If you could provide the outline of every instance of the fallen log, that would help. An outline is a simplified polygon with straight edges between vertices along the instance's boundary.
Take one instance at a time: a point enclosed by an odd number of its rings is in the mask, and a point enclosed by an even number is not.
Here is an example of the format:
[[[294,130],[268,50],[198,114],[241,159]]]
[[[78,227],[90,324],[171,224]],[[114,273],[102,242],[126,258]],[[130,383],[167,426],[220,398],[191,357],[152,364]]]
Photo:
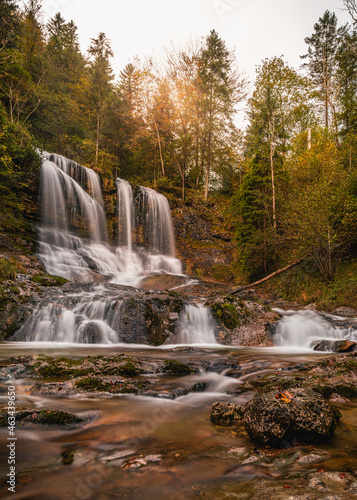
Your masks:
[[[302,262],[306,257],[305,255],[304,257],[300,258],[300,259],[293,262],[287,266],[274,272],[267,276],[255,282],[236,289],[228,293],[231,294],[236,294],[242,291],[253,287],[259,285],[264,282],[278,275],[283,273],[288,270],[296,266]]]

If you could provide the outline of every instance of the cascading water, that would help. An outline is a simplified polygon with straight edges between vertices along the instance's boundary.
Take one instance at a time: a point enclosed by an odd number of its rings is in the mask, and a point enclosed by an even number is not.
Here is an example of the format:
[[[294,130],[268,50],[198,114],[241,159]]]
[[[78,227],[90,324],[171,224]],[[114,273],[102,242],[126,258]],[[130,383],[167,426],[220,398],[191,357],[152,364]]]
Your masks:
[[[61,156],[44,152],[41,173],[41,193],[42,223],[39,229],[39,256],[49,273],[80,282],[98,280],[99,275],[105,276],[105,280],[118,284],[137,286],[145,273],[154,271],[182,274],[181,263],[175,256],[174,238],[169,205],[165,197],[147,188],[140,188],[140,213],[137,218],[141,225],[141,231],[147,235],[145,250],[139,247],[133,250],[133,238],[135,223],[134,210],[135,202],[130,184],[122,179],[117,180],[119,228],[118,247],[112,247],[108,244],[105,213],[99,178],[95,172]]]
[[[118,212],[118,246],[109,246],[103,199],[98,176],[95,172],[61,156],[44,152],[41,173],[41,195],[42,223],[39,229],[39,256],[48,272],[78,283],[72,285],[64,292],[53,292],[44,298],[15,335],[14,340],[78,343],[116,343],[121,341],[121,332],[126,330],[121,319],[122,305],[126,299],[126,291],[116,285],[137,286],[145,274],[152,272],[182,273],[180,261],[175,258],[175,246],[170,209],[166,198],[152,189],[138,187],[136,200],[131,185],[126,181],[117,178]],[[139,337],[144,343],[146,338]],[[124,323],[128,319],[124,314]]]
[[[180,321],[180,341],[185,344],[216,344],[215,331],[215,323],[209,308],[205,308],[202,304],[187,304],[181,314]]]
[[[307,310],[299,311],[284,311],[276,309],[282,315],[282,319],[277,323],[277,330],[274,338],[276,345],[295,348],[311,348],[315,345],[317,341],[324,340],[336,340],[347,339],[357,341],[357,325],[344,328],[337,327],[332,324],[320,314],[314,311]],[[330,316],[330,320],[346,319]]]

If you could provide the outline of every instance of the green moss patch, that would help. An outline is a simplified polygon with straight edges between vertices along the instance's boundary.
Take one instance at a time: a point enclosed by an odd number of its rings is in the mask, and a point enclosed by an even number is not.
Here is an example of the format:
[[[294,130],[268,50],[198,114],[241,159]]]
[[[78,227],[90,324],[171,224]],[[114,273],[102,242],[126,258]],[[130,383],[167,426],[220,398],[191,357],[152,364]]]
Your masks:
[[[196,370],[195,370],[188,365],[178,361],[170,360],[165,360],[164,363],[163,373],[168,373],[176,375],[185,375],[189,374],[196,373]]]
[[[59,276],[55,276],[43,274],[37,274],[33,276],[32,275],[31,281],[32,281],[42,286],[61,286],[69,281]]]

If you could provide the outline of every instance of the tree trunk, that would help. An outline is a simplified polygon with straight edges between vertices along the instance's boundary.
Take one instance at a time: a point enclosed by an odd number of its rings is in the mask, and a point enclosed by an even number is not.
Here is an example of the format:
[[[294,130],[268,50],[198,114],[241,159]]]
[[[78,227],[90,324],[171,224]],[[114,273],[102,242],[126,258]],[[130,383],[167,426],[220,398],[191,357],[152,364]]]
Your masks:
[[[273,225],[276,230],[277,225],[276,222],[276,199],[275,188],[274,167],[274,163],[275,141],[275,120],[274,113],[273,111],[272,119],[270,125],[271,129],[270,140],[270,161],[271,171],[272,193],[273,216]]]
[[[164,161],[163,160],[162,149],[160,137],[159,130],[156,121],[154,121],[155,126],[157,135],[158,142],[159,148],[161,165],[162,173],[163,177],[165,177]]]
[[[210,172],[211,154],[211,150],[212,128],[212,116],[213,112],[212,108],[213,88],[213,84],[211,83],[210,91],[209,110],[209,123],[207,150],[207,160],[206,173],[205,194],[205,200],[209,199],[208,198],[209,180]]]
[[[236,289],[229,293],[230,294],[236,294],[242,291],[253,287],[259,285],[264,282],[278,275],[283,273],[301,263],[306,257],[305,255],[304,257],[296,261],[281,269],[274,272],[262,279],[248,285],[243,286]]]

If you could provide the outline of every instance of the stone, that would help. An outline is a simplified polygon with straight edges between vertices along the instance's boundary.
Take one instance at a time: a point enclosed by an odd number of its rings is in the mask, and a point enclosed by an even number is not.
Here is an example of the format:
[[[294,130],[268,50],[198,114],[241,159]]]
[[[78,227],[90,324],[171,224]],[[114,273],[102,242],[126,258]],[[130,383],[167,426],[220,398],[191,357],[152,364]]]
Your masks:
[[[324,441],[331,437],[336,427],[341,414],[327,403],[322,396],[309,389],[302,389],[298,388],[283,392],[292,396],[280,397],[281,392],[275,391],[255,395],[247,404],[244,410],[244,426],[251,440],[258,445],[278,447],[285,446],[295,443],[311,443]]]
[[[329,402],[336,403],[341,403],[341,404],[350,402],[350,400],[346,398],[345,398],[340,395],[336,393],[333,393],[329,398]]]
[[[357,343],[346,339],[344,340],[323,340],[319,342],[312,348],[316,351],[320,351],[343,352],[351,352],[357,350]]]
[[[232,425],[243,420],[244,408],[239,405],[227,402],[219,402],[214,403],[211,410],[210,418],[211,422],[219,425],[228,426]]]
[[[353,318],[357,317],[357,313],[356,309],[349,307],[338,307],[340,308],[336,308],[331,314],[333,315],[351,318]]]

